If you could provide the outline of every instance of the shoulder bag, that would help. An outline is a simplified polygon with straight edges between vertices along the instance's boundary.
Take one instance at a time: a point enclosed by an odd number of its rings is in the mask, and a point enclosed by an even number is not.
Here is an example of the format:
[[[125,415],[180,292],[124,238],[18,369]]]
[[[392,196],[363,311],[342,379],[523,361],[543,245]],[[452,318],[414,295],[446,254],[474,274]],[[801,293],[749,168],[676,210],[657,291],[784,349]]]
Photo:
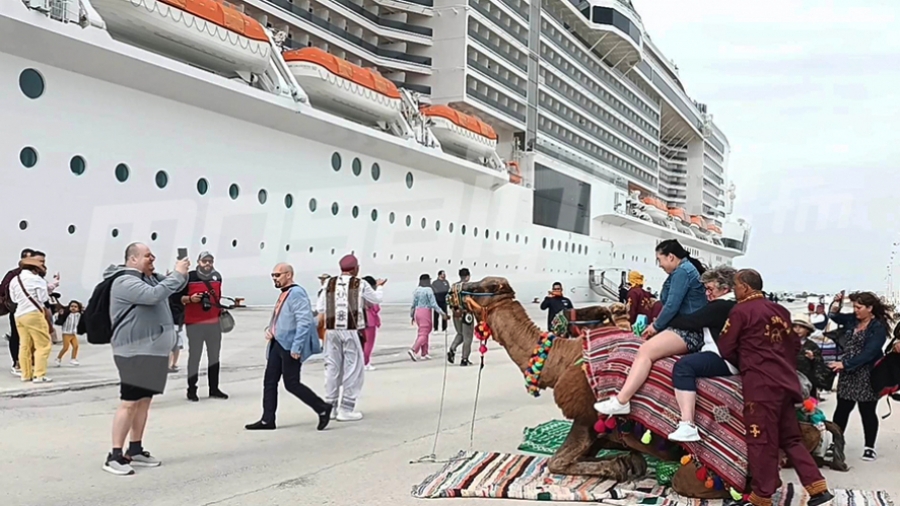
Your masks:
[[[222,306],[220,302],[221,300],[220,296],[215,291],[208,280],[202,280],[209,292],[215,297],[214,303],[220,310],[219,323],[222,334],[231,332],[235,326],[235,320],[226,307]]]

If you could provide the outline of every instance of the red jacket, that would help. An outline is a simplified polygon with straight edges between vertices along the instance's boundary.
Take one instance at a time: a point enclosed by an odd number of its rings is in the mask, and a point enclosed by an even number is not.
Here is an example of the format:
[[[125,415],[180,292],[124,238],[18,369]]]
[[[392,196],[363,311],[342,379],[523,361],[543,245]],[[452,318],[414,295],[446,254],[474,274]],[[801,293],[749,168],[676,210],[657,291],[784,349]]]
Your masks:
[[[650,324],[653,302],[652,294],[640,286],[634,286],[628,292],[627,297],[629,313],[629,320],[632,325],[636,322],[638,315],[646,315],[648,318],[648,325]]]
[[[202,302],[192,303],[185,304],[184,321],[185,325],[200,324],[218,324],[218,320],[220,315],[220,309],[218,305],[222,292],[221,288],[222,278],[218,272],[214,270],[207,282],[202,281],[195,271],[190,271],[188,278],[188,282],[181,294],[183,296],[188,296],[199,293],[209,292],[208,283],[212,289],[210,296],[211,307],[209,311],[204,311]]]

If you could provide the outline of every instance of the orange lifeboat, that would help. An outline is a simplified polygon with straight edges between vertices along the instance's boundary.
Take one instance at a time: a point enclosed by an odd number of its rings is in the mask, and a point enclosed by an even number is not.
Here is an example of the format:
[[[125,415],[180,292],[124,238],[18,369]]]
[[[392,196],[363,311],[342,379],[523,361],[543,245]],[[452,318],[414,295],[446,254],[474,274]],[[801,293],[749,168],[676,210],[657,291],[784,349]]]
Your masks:
[[[463,157],[487,158],[495,155],[498,137],[494,129],[489,125],[474,116],[463,113],[444,105],[435,105],[421,109],[420,113],[431,119],[431,130],[440,142],[443,149]]]
[[[706,222],[701,216],[695,215],[691,216],[691,220],[690,227],[693,228],[703,230],[707,230]]]
[[[520,168],[519,163],[515,161],[511,161],[507,163],[509,175],[509,181],[514,184],[521,185],[523,180]]]
[[[684,223],[690,223],[690,220],[686,212],[683,208],[672,208],[668,209],[668,213],[669,217],[680,220]]]
[[[712,233],[716,235],[722,235],[722,230],[718,226],[711,224],[707,225],[707,230]]]
[[[668,215],[668,210],[665,203],[657,197],[648,197],[641,198],[641,200],[646,207],[645,210],[649,215],[656,218],[663,219]]]
[[[360,67],[318,48],[309,47],[288,51],[282,55],[294,77],[308,95],[313,106],[327,110],[348,118],[373,124],[379,122],[392,120],[400,116],[401,108],[400,93],[395,84],[374,71]]]
[[[213,71],[232,75],[238,72],[263,73],[268,66],[272,49],[267,32],[259,22],[230,6],[215,0],[92,0],[92,4],[104,20],[111,35],[118,39],[124,39],[146,48]]]

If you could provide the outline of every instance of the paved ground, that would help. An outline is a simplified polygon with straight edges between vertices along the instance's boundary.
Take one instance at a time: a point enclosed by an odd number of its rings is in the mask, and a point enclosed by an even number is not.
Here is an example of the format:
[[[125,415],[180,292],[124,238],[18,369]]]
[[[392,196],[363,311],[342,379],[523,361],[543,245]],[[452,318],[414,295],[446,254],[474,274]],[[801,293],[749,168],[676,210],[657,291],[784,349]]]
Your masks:
[[[398,505],[422,504],[410,496],[410,488],[441,466],[408,463],[431,452],[444,369],[440,360],[412,364],[401,355],[415,336],[402,307],[385,308],[385,326],[379,338],[378,370],[367,374],[362,408],[367,419],[354,424],[335,424],[323,433],[314,431],[315,417],[306,407],[282,394],[277,432],[249,434],[242,426],[259,418],[263,343],[259,333],[268,312],[253,310],[239,313],[237,331],[227,336],[224,355],[223,389],[233,397],[227,401],[203,400],[194,405],[183,398],[183,376],[172,377],[168,393],[155,402],[145,443],[164,463],[161,468],[140,470],[134,477],[115,477],[99,470],[109,445],[109,427],[118,391],[112,386],[52,393],[26,385],[28,392],[46,395],[26,395],[11,374],[0,375],[0,422],[3,450],[0,454],[0,489],[4,490],[2,505],[98,505],[128,503],[147,505]],[[514,452],[523,428],[560,416],[549,394],[535,400],[525,394],[523,380],[502,349],[495,347],[487,354],[475,428],[474,448]],[[900,497],[900,485],[894,476],[900,454],[897,417],[884,420],[879,441],[880,461],[865,464],[859,460],[862,439],[858,419],[854,417],[848,435],[851,472],[826,474],[837,487],[882,488]],[[438,455],[445,458],[467,448],[478,369],[451,367]],[[58,389],[65,383],[81,388],[115,378],[107,348],[84,345],[83,367],[52,369],[56,382],[50,388]],[[320,393],[322,385],[321,362],[305,365],[303,378]],[[463,504],[500,504],[489,500],[449,500]],[[529,304],[529,311],[538,322],[543,315]],[[432,341],[442,345],[443,335],[435,335]]]

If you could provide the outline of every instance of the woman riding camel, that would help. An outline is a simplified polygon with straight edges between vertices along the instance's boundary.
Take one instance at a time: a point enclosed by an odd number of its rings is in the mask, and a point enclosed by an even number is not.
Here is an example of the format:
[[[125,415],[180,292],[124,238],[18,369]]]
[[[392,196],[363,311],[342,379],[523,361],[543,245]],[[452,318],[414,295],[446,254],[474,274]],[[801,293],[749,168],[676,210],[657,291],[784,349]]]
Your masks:
[[[618,415],[626,415],[630,413],[630,400],[647,378],[655,361],[670,356],[697,352],[701,350],[704,342],[703,332],[691,330],[670,329],[669,324],[676,317],[693,313],[707,304],[706,290],[701,282],[700,277],[706,270],[700,261],[692,257],[676,239],[669,239],[659,243],[656,248],[656,255],[660,267],[669,275],[663,286],[660,299],[664,305],[657,319],[641,334],[647,341],[640,348],[621,391],[609,399],[596,403],[594,407],[599,413],[611,416]]]

